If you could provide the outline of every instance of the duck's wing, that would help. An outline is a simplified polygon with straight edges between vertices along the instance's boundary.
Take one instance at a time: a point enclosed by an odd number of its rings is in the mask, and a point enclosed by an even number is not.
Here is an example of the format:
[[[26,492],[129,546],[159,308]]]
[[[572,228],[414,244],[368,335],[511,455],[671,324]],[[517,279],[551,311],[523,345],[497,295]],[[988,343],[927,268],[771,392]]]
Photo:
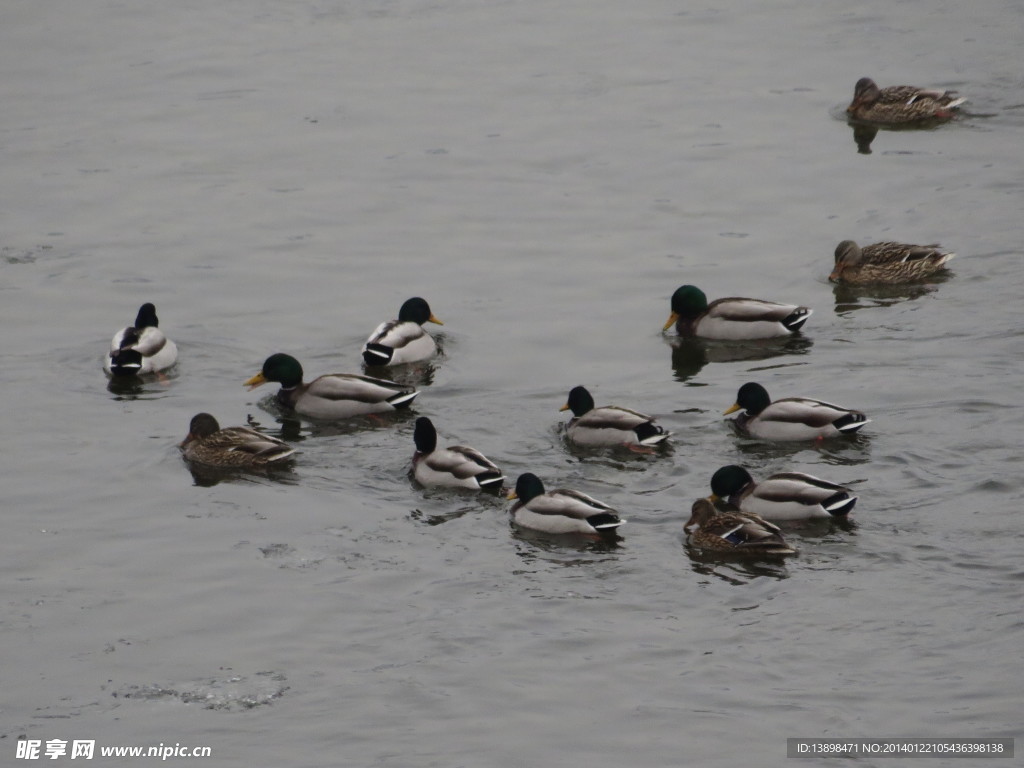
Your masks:
[[[757,484],[752,494],[766,501],[780,503],[794,501],[809,505],[816,505],[838,493],[848,491],[844,487],[808,474],[796,472],[777,473]]]
[[[758,420],[792,423],[801,423],[811,427],[820,428],[831,425],[838,420],[855,412],[845,408],[821,401],[805,398],[794,397],[775,400],[757,416]]]
[[[728,297],[716,300],[709,305],[706,316],[737,322],[745,322],[770,321],[781,322],[799,309],[807,309],[794,305],[741,297]]]
[[[466,446],[452,446],[447,448],[438,449],[423,457],[422,461],[432,470],[436,472],[449,474],[461,480],[472,478],[477,476],[483,472],[500,472],[499,467],[477,450]]]
[[[414,322],[407,322],[389,321],[381,324],[367,340],[366,346],[377,344],[397,349],[404,347],[426,335],[426,331],[418,324]]]
[[[220,430],[204,439],[207,444],[213,447],[250,454],[257,457],[267,458],[274,457],[283,458],[294,453],[296,450],[283,441],[275,437],[261,433],[247,427],[230,427]]]
[[[397,400],[404,402],[412,399],[417,393],[411,388],[393,381],[354,374],[327,374],[316,379],[308,386],[303,394],[330,401],[355,401],[370,404],[385,402],[396,404]]]
[[[597,529],[617,527],[623,523],[614,508],[582,492],[570,489],[555,489],[531,500],[526,506],[529,511],[543,515],[558,515],[580,520],[585,520]]]
[[[777,553],[793,552],[785,541],[778,526],[758,518],[732,513],[724,513],[715,516],[699,528],[695,535],[700,539],[713,543],[715,539],[725,542],[736,550],[747,549]]]
[[[588,429],[599,429],[618,430],[631,433],[639,425],[652,421],[651,417],[629,409],[616,406],[603,406],[594,409],[573,420],[574,425]]]

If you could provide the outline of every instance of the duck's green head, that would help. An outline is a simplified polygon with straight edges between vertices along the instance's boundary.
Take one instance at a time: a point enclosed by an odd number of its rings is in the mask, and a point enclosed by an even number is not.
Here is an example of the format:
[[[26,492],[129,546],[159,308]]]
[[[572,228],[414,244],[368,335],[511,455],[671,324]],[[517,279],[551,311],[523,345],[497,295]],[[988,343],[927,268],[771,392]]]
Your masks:
[[[735,404],[725,411],[723,415],[727,415],[741,409],[752,415],[760,414],[771,402],[770,396],[762,385],[752,382],[748,382],[740,387]]]
[[[150,303],[145,303],[140,308],[134,324],[134,328],[141,329],[148,327],[158,327],[158,317],[157,317],[154,304]]]
[[[517,480],[515,488],[507,497],[509,499],[518,499],[525,504],[534,498],[543,495],[545,491],[542,481],[533,473],[523,473]]]
[[[431,453],[436,449],[437,443],[437,433],[435,428],[430,419],[426,417],[418,417],[415,422],[413,438],[416,448],[419,453],[427,454]]]
[[[717,470],[712,477],[711,482],[712,496],[713,500],[726,498],[740,491],[753,481],[751,476],[746,469],[737,465],[727,465]]]
[[[398,319],[401,322],[414,322],[421,325],[427,322],[443,325],[443,322],[434,316],[426,300],[420,297],[413,297],[404,302],[399,312]]]
[[[671,298],[671,315],[662,330],[666,330],[681,318],[689,320],[694,319],[707,310],[708,306],[706,295],[697,287],[690,285],[683,285],[674,292]]]
[[[266,359],[260,372],[245,382],[245,386],[251,390],[267,382],[279,382],[283,388],[292,388],[301,384],[303,376],[303,370],[300,363],[292,356],[281,353],[275,353]]]
[[[570,390],[567,403],[560,408],[561,411],[567,410],[571,410],[576,417],[579,417],[594,409],[595,405],[593,398],[587,389],[582,386],[578,386]]]

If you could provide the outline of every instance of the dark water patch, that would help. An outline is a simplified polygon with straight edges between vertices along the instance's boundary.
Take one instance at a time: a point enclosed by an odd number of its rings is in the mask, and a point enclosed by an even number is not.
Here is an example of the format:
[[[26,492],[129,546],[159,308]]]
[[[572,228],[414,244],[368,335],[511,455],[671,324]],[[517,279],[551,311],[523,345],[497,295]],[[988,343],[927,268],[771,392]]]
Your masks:
[[[41,256],[54,248],[50,245],[38,245],[27,249],[6,246],[0,249],[0,257],[9,264],[34,264]]]
[[[941,283],[950,278],[933,277],[926,283],[902,285],[852,286],[841,284],[833,287],[836,314],[841,316],[857,310],[888,307],[904,302],[916,300],[936,291]]]
[[[685,545],[684,554],[689,559],[692,573],[727,585],[740,587],[748,585],[756,580],[766,578],[782,581],[791,577],[789,568],[782,557],[748,559],[736,556],[732,557],[723,557],[719,554],[707,552]]]
[[[819,441],[765,441],[736,436],[735,449],[745,462],[757,465],[764,465],[773,461],[793,461],[801,454],[812,451],[819,461],[835,466],[856,466],[870,461],[871,435],[862,432],[852,436],[846,435]],[[731,432],[736,432],[731,424],[725,427]]]
[[[802,334],[783,339],[773,339],[744,342],[716,342],[665,336],[665,340],[672,350],[671,363],[676,381],[686,382],[696,377],[710,363],[732,363],[762,360],[788,355],[804,355],[809,353],[813,345],[813,339]]]
[[[294,454],[291,465],[271,468],[223,468],[208,466],[191,462],[183,462],[191,475],[194,485],[201,487],[213,487],[221,483],[279,483],[285,485],[294,485],[300,482],[294,471],[294,461],[301,461],[301,454]]]

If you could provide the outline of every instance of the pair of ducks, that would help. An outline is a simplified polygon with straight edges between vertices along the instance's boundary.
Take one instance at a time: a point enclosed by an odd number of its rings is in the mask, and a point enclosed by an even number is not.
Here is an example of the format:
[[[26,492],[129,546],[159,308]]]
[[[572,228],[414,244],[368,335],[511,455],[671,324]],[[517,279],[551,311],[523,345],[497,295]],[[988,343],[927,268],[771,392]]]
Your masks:
[[[736,401],[723,415],[743,411],[733,422],[739,433],[750,437],[782,441],[820,439],[855,433],[870,421],[863,413],[811,398],[791,397],[772,401],[766,389],[757,382],[749,382],[740,387]],[[656,424],[653,418],[631,409],[615,406],[595,407],[593,397],[584,387],[579,386],[570,391],[568,401],[562,410],[572,409],[574,415],[566,427],[566,435],[571,442],[584,447],[605,447],[622,446],[632,449],[654,447],[667,440],[672,434]]]
[[[690,544],[700,549],[749,556],[782,555],[795,553],[795,549],[786,542],[780,528],[770,521],[836,517],[845,518],[854,507],[857,499],[847,488],[804,473],[794,472],[778,473],[757,484],[745,468],[730,464],[717,470],[711,480],[712,495],[693,502],[690,519],[684,527],[689,534]],[[729,507],[726,511],[718,511],[713,503],[720,500],[727,500]]]
[[[671,314],[663,329],[667,331],[673,325],[681,337],[743,341],[788,336],[801,330],[813,311],[808,307],[741,297],[721,298],[709,303],[703,291],[693,285],[683,285],[674,292],[670,302]],[[894,285],[930,278],[946,268],[946,264],[957,255],[936,244],[920,245],[888,241],[880,242],[862,247],[852,240],[843,240],[834,251],[834,266],[828,280],[851,285]]]
[[[158,373],[172,367],[177,362],[177,347],[160,329],[155,307],[152,303],[144,303],[140,309],[133,324],[121,329],[113,336],[109,350],[104,362],[104,370],[110,375],[120,377],[138,376]],[[367,366],[389,366],[421,361],[432,357],[437,351],[436,341],[421,327],[427,322],[444,325],[432,312],[427,302],[419,297],[414,297],[403,303],[397,319],[381,323],[364,343],[361,353]]]

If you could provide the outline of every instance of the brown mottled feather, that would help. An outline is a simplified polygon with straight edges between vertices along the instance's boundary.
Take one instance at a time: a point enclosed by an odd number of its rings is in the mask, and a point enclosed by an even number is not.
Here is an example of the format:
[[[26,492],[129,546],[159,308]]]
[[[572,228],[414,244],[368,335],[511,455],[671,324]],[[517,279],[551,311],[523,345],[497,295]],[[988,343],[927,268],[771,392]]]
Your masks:
[[[967,99],[957,96],[955,91],[945,91],[937,89],[926,89],[904,85],[879,88],[871,78],[862,78],[856,83],[854,97],[846,111],[851,118],[861,121],[892,125],[951,119],[956,109]]]
[[[790,554],[796,552],[784,539],[779,528],[755,515],[742,514],[737,511],[718,512],[709,499],[702,498],[693,503],[690,520],[683,528],[689,532],[689,542],[694,546],[706,550],[756,556]]]
[[[279,439],[256,431],[247,427],[230,427],[221,429],[215,418],[209,414],[201,413],[192,418],[188,435],[180,445],[186,460],[209,466],[228,468],[263,467],[280,463],[291,457],[296,450]]]
[[[831,281],[855,284],[882,283],[893,284],[913,281],[930,277],[943,269],[956,254],[942,249],[938,244],[918,245],[887,241],[861,247],[851,240],[844,240],[835,249],[835,266],[829,277]]]

